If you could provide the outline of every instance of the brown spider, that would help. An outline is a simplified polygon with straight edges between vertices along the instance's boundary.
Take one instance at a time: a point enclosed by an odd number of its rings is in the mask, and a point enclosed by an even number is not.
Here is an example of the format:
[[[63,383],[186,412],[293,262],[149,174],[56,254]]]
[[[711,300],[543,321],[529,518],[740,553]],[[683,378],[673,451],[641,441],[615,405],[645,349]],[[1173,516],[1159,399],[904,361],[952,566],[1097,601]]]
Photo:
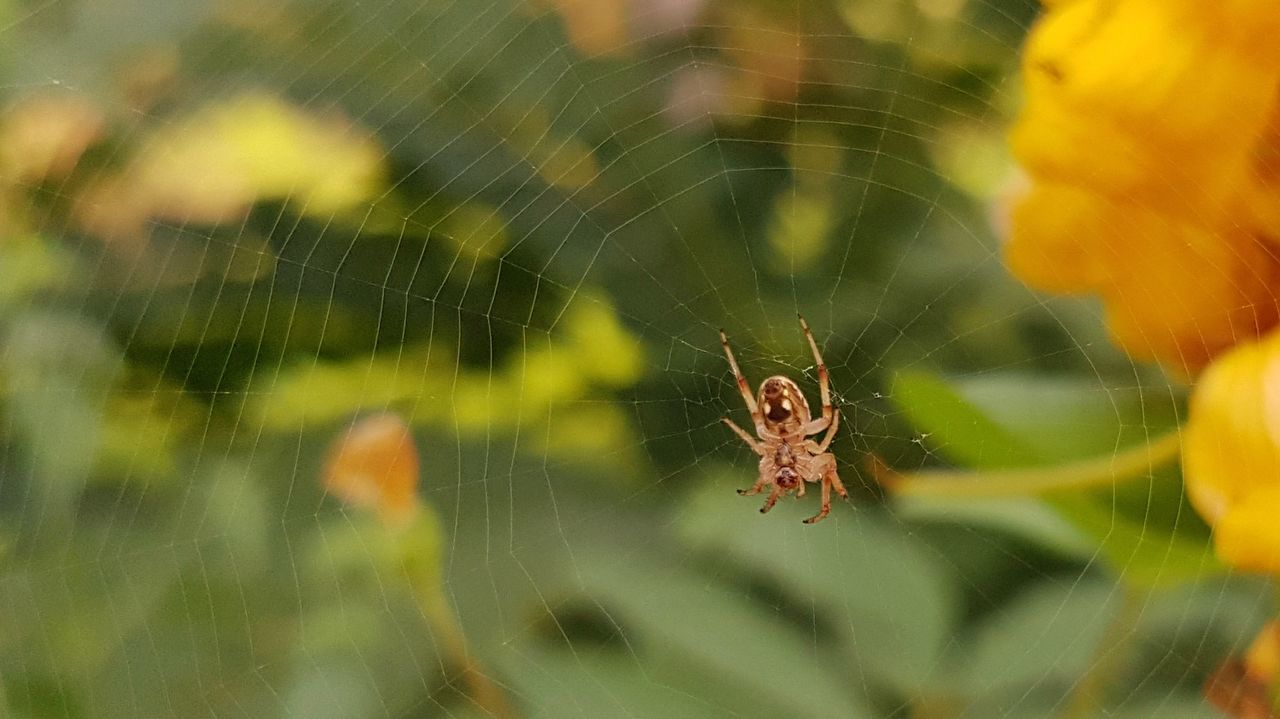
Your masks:
[[[845,499],[849,496],[837,474],[835,457],[826,451],[838,429],[839,413],[831,403],[828,373],[811,332],[803,317],[798,318],[813,353],[817,368],[822,404],[822,416],[814,421],[806,399],[797,384],[786,376],[777,375],[767,378],[760,386],[758,401],[754,396],[733,355],[724,331],[720,331],[721,341],[741,394],[751,414],[759,441],[726,417],[721,419],[760,456],[758,479],[749,490],[737,490],[743,496],[758,494],[768,485],[774,485],[760,513],[768,512],[780,497],[793,490],[801,498],[805,493],[805,481],[822,483],[822,504],[819,514],[802,521],[810,525],[825,518],[830,513],[830,493],[832,488]],[[825,437],[819,443],[807,438],[827,430]]]

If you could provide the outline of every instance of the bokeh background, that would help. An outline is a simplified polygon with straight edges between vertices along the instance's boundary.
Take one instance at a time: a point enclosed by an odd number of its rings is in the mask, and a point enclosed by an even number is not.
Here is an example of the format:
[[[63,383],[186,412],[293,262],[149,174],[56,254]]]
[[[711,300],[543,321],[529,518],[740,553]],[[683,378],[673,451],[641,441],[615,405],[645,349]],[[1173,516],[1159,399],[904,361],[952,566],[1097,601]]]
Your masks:
[[[999,258],[1003,208],[1018,180],[1004,138],[1019,101],[1018,49],[1039,8],[1030,0],[460,0],[261,3],[232,0],[11,0],[0,5],[0,716],[23,717],[799,717],[1208,717],[1200,687],[1224,658],[1243,649],[1271,610],[1271,588],[1219,566],[1171,468],[1120,486],[1041,497],[887,499],[867,468],[869,455],[900,472],[1047,466],[1139,446],[1181,422],[1182,383],[1113,349],[1094,303],[1034,294],[1008,275]],[[813,528],[817,489],[764,515],[732,490],[755,481],[755,457],[718,420],[748,422],[717,340],[723,326],[753,382],[778,372],[798,380],[816,405],[816,375],[795,314],[813,325],[844,420],[833,446],[853,498]]]

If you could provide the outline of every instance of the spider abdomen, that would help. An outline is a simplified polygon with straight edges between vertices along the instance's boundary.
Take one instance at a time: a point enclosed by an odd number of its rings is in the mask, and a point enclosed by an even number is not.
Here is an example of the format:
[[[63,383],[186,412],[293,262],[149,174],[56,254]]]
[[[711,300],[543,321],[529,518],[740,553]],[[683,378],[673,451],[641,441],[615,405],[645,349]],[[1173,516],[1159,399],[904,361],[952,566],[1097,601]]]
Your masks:
[[[771,430],[780,434],[792,433],[800,426],[810,421],[811,415],[807,401],[797,384],[789,378],[780,375],[776,375],[766,379],[760,386],[758,401],[766,426]]]

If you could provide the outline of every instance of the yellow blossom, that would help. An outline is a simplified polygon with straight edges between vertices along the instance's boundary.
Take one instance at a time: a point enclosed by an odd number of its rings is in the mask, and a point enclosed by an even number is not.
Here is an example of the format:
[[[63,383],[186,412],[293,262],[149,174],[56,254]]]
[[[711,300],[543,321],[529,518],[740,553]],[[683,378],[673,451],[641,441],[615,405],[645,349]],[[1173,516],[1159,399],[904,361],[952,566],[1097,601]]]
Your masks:
[[[626,0],[550,0],[550,5],[560,14],[570,41],[578,51],[588,56],[598,56],[622,53],[629,42],[627,20],[630,3]]]
[[[110,239],[140,235],[145,220],[155,218],[216,224],[242,217],[256,200],[289,199],[302,214],[324,217],[350,211],[371,200],[384,185],[384,154],[370,133],[335,115],[319,116],[266,93],[247,93],[213,104],[155,131],[120,176],[98,180],[80,200],[79,214],[83,226]]]
[[[1275,96],[1280,80],[1280,12],[1263,0],[1200,3],[1189,0],[1061,0],[1050,4],[1029,38],[1022,62],[1026,102],[1011,135],[1015,155],[1032,180],[1031,188],[1013,206],[1006,258],[1012,270],[1027,283],[1048,291],[1099,294],[1106,307],[1109,327],[1117,343],[1138,359],[1152,359],[1192,372],[1235,343],[1258,336],[1277,322],[1280,258],[1267,236],[1280,224],[1280,162],[1277,147]]]
[[[1183,449],[1183,466],[1188,495],[1199,513],[1213,526],[1216,551],[1226,563],[1248,571],[1280,572],[1280,522],[1275,521],[1280,508],[1280,332],[1274,332],[1260,342],[1243,345],[1217,359],[1202,375],[1193,393]]]
[[[1268,684],[1274,682],[1280,675],[1280,621],[1272,620],[1266,624],[1257,636],[1245,656],[1244,662],[1247,673],[1256,680]]]

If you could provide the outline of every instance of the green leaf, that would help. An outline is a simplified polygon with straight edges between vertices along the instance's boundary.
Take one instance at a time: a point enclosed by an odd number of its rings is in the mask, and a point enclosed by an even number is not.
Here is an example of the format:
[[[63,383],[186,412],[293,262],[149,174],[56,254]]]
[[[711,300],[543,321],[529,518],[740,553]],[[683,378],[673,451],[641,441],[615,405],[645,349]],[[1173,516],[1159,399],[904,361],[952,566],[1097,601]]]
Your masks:
[[[7,413],[33,470],[33,489],[45,503],[45,507],[30,509],[36,517],[49,510],[53,517],[66,517],[75,498],[90,477],[90,471],[99,450],[104,409],[110,386],[123,364],[120,351],[101,327],[75,314],[34,309],[15,318],[3,338],[0,371],[8,385]]]
[[[911,521],[983,526],[1004,534],[1029,540],[1044,548],[1068,558],[1084,560],[1089,558],[1096,549],[1096,542],[1076,525],[1065,518],[1047,502],[1031,498],[978,499],[962,501],[946,498],[914,496],[898,498],[895,503],[895,515]]]
[[[1090,579],[1076,581],[1050,580],[1036,585],[994,612],[967,638],[961,639],[953,658],[959,684],[970,694],[980,696],[1011,689],[1061,681],[1070,683],[1085,673],[1095,659],[1096,650],[1108,629],[1112,627],[1123,599],[1123,590],[1111,583]]]
[[[352,657],[348,663],[336,663],[303,665],[300,675],[284,694],[285,717],[310,717],[316,719],[337,719],[384,715],[388,710],[385,699],[369,676],[368,667],[361,664],[358,657]]]
[[[981,468],[1021,467],[1037,463],[1041,458],[1038,453],[1013,431],[994,420],[959,392],[953,385],[938,377],[922,372],[902,372],[895,377],[891,386],[891,400],[906,414],[908,419],[922,434],[926,443],[951,459],[968,467]]]
[[[1209,705],[1199,693],[1184,691],[1138,702],[1128,703],[1106,714],[1110,719],[1148,719],[1153,716],[1161,719],[1222,719],[1223,715]]]
[[[706,683],[721,691],[712,692],[736,712],[756,716],[870,716],[860,696],[860,684],[844,680],[815,649],[814,639],[796,630],[761,603],[753,602],[739,590],[690,571],[674,562],[652,563],[636,557],[589,551],[579,554],[577,562],[588,598],[606,611],[638,654],[639,670],[703,697]]]
[[[980,469],[1045,466],[1111,454],[1174,428],[1180,398],[1168,388],[1105,388],[1095,380],[1062,378],[1044,379],[1022,374],[990,375],[952,381],[912,371],[896,377],[892,396],[932,449],[964,466]],[[1047,501],[1077,528],[1095,539],[1108,563],[1133,585],[1149,585],[1183,581],[1222,571],[1208,546],[1208,530],[1187,504],[1172,469],[1160,469],[1147,481],[1138,480],[1086,492],[1055,494]],[[1019,534],[1057,549],[1069,551],[1074,547],[1065,534],[1038,530]],[[998,512],[990,517],[968,516],[1008,530],[1012,525]]]
[[[513,658],[504,663],[504,678],[512,682],[526,712],[521,715],[534,719],[540,718],[629,716],[644,717],[683,717],[707,715],[709,708],[706,700],[648,674],[637,662],[636,658],[623,653],[598,652],[585,657],[581,653],[552,648],[532,642],[520,646],[510,653]]]
[[[811,607],[821,616],[829,616],[832,633],[845,644],[852,674],[883,682],[906,694],[918,692],[934,671],[956,621],[959,594],[940,558],[925,545],[901,530],[902,526],[879,512],[863,510],[851,514],[838,505],[828,519],[811,527],[799,521],[817,510],[816,489],[797,502],[782,502],[762,522],[757,512],[758,502],[736,497],[726,482],[713,485],[690,502],[690,509],[681,518],[681,531],[690,541],[715,556],[726,556],[739,563],[745,572],[768,578],[799,607]]]

